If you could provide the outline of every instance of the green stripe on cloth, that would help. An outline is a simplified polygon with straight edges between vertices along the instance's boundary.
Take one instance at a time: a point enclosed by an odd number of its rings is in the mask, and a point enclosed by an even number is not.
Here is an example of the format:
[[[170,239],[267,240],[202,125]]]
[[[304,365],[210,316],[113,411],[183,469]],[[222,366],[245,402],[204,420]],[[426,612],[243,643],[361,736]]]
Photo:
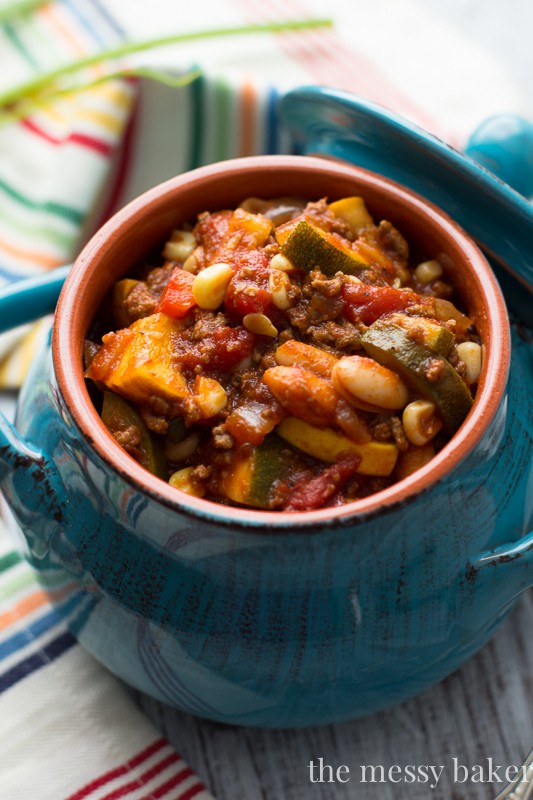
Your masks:
[[[19,572],[17,571],[11,579],[4,578],[2,582],[2,588],[1,590],[2,600],[5,600],[21,591],[22,589],[35,585],[35,579],[33,575],[30,571]]]
[[[37,70],[40,69],[40,65],[35,59],[30,51],[26,47],[11,23],[4,23],[3,28],[4,32],[11,42],[21,54],[28,63]]]
[[[0,572],[6,571],[15,565],[22,561],[22,557],[15,551],[12,551],[0,557]]]
[[[17,571],[10,577],[5,575],[2,579],[1,590],[1,600],[4,601],[26,588],[41,588],[44,590],[54,590],[68,584],[70,580],[65,580],[65,575],[61,572],[50,574],[46,573],[46,580],[43,579],[43,575],[39,576],[38,582],[34,573],[27,563],[24,562],[23,571]]]
[[[1,179],[0,180],[0,190],[19,203],[30,209],[46,211],[46,212],[57,215],[69,220],[74,223],[79,224],[83,222],[85,216],[83,212],[54,201],[47,201],[41,202],[31,199],[17,190]]]
[[[73,231],[71,235],[43,225],[36,225],[29,222],[26,223],[12,215],[7,214],[3,209],[0,209],[0,220],[6,223],[10,229],[16,230],[28,236],[34,236],[46,240],[51,244],[61,247],[68,248],[72,246],[77,236],[77,231]]]

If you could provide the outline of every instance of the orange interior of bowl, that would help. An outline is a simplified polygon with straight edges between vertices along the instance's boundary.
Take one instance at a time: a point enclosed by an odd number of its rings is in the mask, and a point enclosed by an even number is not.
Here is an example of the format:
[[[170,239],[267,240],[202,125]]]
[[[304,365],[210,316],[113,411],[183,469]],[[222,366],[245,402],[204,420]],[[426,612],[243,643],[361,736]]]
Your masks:
[[[89,242],[77,260],[63,290],[58,307],[53,340],[54,363],[60,389],[78,427],[102,458],[134,485],[173,507],[230,524],[239,521],[250,525],[291,526],[344,520],[405,500],[443,477],[481,440],[504,394],[510,351],[507,316],[501,292],[483,255],[465,233],[441,211],[409,190],[365,170],[323,159],[286,156],[265,156],[221,162],[172,179],[142,195],[116,214]],[[425,257],[441,260],[468,313],[476,323],[483,344],[484,363],[474,406],[462,427],[428,465],[375,495],[336,508],[294,513],[266,512],[224,506],[184,494],[144,470],[118,445],[102,423],[86,391],[82,367],[83,340],[103,300],[112,286],[163,241],[171,229],[186,221],[193,221],[200,212],[234,207],[248,196],[270,198],[285,195],[296,195],[315,200],[326,196],[330,201],[354,194],[361,194],[374,218],[390,220]]]

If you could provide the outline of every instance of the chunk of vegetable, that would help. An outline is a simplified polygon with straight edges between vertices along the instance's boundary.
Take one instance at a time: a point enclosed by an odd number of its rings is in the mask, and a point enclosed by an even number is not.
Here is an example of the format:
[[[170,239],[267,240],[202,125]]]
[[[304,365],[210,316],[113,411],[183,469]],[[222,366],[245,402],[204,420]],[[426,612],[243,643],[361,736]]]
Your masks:
[[[281,246],[281,252],[292,264],[301,269],[308,271],[318,267],[326,276],[332,276],[339,271],[348,274],[357,274],[368,268],[368,263],[351,248],[349,243],[336,234],[328,232],[314,225],[308,219],[302,219],[295,227]],[[277,236],[280,242],[279,230]]]
[[[255,447],[247,454],[239,456],[230,469],[222,484],[223,491],[230,500],[237,503],[258,508],[268,509],[273,507],[275,500],[276,483],[287,480],[294,471],[293,463],[287,453],[287,446],[274,434],[270,434],[260,446]]]
[[[366,352],[379,363],[398,372],[414,390],[437,406],[447,432],[451,435],[457,431],[471,408],[473,400],[469,389],[456,371],[443,356],[429,349],[426,345],[420,344],[413,340],[405,329],[385,319],[376,321],[363,336],[361,340]]]
[[[360,231],[365,227],[372,226],[374,222],[367,209],[363,198],[358,196],[352,196],[330,203],[329,208],[336,216],[344,220],[348,225],[353,236],[357,237]]]
[[[434,321],[423,317],[397,313],[390,315],[387,319],[388,324],[395,324],[405,329],[411,339],[426,346],[431,350],[447,357],[451,348],[455,341],[455,336],[449,328]]]
[[[101,416],[103,422],[119,444],[124,445],[129,440],[134,441],[133,433],[138,432],[138,442],[125,449],[145,468],[159,477],[167,479],[167,465],[161,442],[152,435],[137,412],[122,398],[113,392],[105,391]]]
[[[425,297],[409,290],[396,288],[388,286],[377,286],[360,283],[346,282],[342,289],[342,295],[345,302],[344,314],[350,321],[356,323],[360,321],[366,325],[370,325],[382,316],[397,311],[403,311],[413,306],[420,306],[429,314],[434,315],[435,301],[434,297]]]
[[[124,279],[116,283],[113,290],[112,305],[114,319],[118,328],[125,328],[129,326],[133,320],[131,319],[126,306],[126,299],[131,291],[140,282],[132,279]]]
[[[190,310],[197,305],[192,289],[192,285],[195,279],[194,275],[180,267],[175,268],[163,293],[156,311],[161,312],[166,314],[174,319],[181,319],[187,316]]]
[[[180,324],[163,313],[157,313],[136,321],[127,329],[107,337],[86,372],[86,376],[102,382],[109,389],[140,403],[145,403],[155,396],[171,401],[181,399],[189,395],[186,381],[174,362],[174,352],[172,346],[172,337],[180,332]]]
[[[398,449],[394,444],[371,441],[367,443],[360,444],[352,441],[345,436],[331,429],[317,427],[294,417],[288,417],[282,421],[276,430],[277,434],[298,449],[322,461],[335,462],[345,454],[354,454],[360,457],[361,461],[357,469],[357,473],[376,476],[388,476],[394,468],[398,455]]]

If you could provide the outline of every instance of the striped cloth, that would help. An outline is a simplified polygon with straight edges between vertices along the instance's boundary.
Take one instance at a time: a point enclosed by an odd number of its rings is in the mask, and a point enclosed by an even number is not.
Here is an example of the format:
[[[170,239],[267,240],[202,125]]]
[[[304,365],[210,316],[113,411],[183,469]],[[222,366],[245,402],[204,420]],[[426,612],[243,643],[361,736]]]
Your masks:
[[[179,90],[141,80],[135,84],[117,79],[59,102],[19,123],[0,125],[0,285],[72,260],[87,235],[112,211],[148,187],[179,172],[214,160],[259,153],[290,152],[291,144],[279,124],[276,105],[281,92],[295,85],[314,82],[352,90],[390,107],[458,146],[482,118],[501,109],[522,112],[522,99],[489,56],[472,45],[461,33],[429,15],[421,0],[381,0],[365,6],[364,25],[350,2],[282,0],[203,0],[201,17],[212,27],[325,14],[335,18],[336,28],[242,39],[176,48],[150,56],[151,63],[183,73],[199,62],[204,70],[202,77]],[[0,527],[0,799],[5,800],[109,800],[210,798],[198,777],[139,712],[122,686],[81,649],[55,612],[7,533]],[[74,58],[122,40],[196,29],[202,24],[194,5],[158,0],[136,4],[132,15],[130,0],[55,0],[0,27],[0,91]],[[18,386],[34,351],[36,340],[48,325],[46,321],[0,340],[0,386]],[[67,587],[51,583],[48,592],[67,615]],[[88,79],[99,77],[102,67],[89,70]],[[24,335],[23,347],[12,347]]]
[[[37,586],[31,569],[16,551],[6,548],[7,540],[0,538],[0,739],[2,752],[0,759],[0,797],[4,800],[85,800],[153,800],[157,798],[177,800],[208,800],[211,796],[190,768],[135,707],[123,687],[78,645],[50,604],[46,594]],[[68,586],[58,584],[48,577],[47,593],[68,614]]]

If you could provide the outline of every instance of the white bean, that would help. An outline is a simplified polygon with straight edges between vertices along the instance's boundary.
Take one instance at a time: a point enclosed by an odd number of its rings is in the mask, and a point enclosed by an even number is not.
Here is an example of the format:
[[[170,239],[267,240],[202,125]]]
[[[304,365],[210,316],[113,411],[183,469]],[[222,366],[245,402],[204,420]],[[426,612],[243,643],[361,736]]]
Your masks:
[[[370,358],[356,355],[342,358],[338,361],[333,370],[334,383],[337,382],[357,401],[384,409],[397,410],[403,408],[408,400],[408,390],[404,383],[397,373],[379,364]]]
[[[196,276],[192,284],[192,290],[194,298],[200,308],[208,310],[216,310],[224,301],[226,290],[233,275],[233,269],[229,264],[222,262],[217,262],[200,271]]]

